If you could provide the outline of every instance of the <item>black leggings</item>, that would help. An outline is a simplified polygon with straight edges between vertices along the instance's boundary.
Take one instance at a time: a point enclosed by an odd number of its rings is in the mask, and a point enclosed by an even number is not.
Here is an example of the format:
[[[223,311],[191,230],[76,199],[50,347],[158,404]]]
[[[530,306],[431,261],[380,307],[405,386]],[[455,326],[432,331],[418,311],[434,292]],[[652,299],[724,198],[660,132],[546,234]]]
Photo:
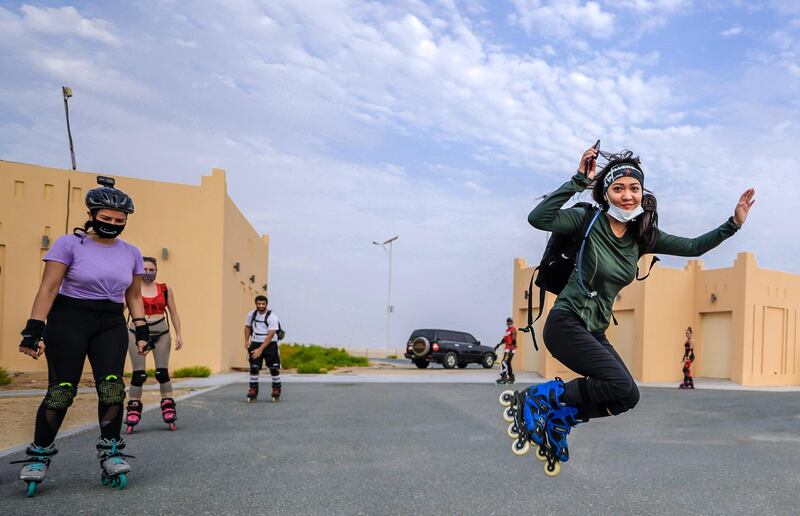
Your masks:
[[[554,357],[566,366],[583,377],[566,383],[562,401],[578,409],[578,418],[584,420],[612,415],[617,415],[633,408],[639,401],[639,391],[632,376],[618,354],[602,332],[589,332],[581,319],[576,315],[568,311],[553,309],[548,315],[543,332],[545,344]]]
[[[47,318],[47,325],[44,337],[45,351],[48,367],[48,395],[39,407],[36,419],[34,443],[40,446],[47,446],[53,443],[67,411],[63,406],[71,404],[81,377],[85,360],[88,356],[98,393],[98,418],[102,437],[119,439],[122,420],[122,402],[103,403],[110,398],[119,399],[125,360],[128,342],[126,322],[123,313],[123,304],[109,301],[82,300],[58,295]],[[108,391],[113,391],[113,395],[109,397]],[[124,400],[124,389],[121,394]],[[65,383],[72,387],[64,387]],[[56,404],[60,408],[52,408]],[[71,393],[65,394],[71,388]]]

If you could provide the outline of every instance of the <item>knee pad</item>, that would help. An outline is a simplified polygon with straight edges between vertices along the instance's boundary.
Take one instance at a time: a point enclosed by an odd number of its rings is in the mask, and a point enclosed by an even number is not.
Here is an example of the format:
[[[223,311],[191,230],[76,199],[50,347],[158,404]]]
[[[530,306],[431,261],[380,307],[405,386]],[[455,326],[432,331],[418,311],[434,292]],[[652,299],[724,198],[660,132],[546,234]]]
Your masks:
[[[147,376],[146,371],[142,370],[137,370],[132,372],[131,380],[130,385],[140,387],[145,383]]]
[[[170,381],[169,373],[167,368],[157,368],[155,371],[155,377],[158,383],[162,384]]]
[[[250,367],[250,373],[255,375],[259,374],[261,369],[261,365],[259,364],[251,364]]]
[[[44,400],[44,404],[47,409],[58,410],[65,410],[71,406],[77,393],[77,388],[68,382],[63,382],[49,387]]]
[[[115,375],[110,375],[99,381],[96,388],[100,403],[104,405],[113,405],[122,403],[126,397],[124,384],[121,378]]]
[[[280,376],[280,370],[279,368],[274,366],[270,366],[269,369],[270,375],[274,377],[275,376]]]

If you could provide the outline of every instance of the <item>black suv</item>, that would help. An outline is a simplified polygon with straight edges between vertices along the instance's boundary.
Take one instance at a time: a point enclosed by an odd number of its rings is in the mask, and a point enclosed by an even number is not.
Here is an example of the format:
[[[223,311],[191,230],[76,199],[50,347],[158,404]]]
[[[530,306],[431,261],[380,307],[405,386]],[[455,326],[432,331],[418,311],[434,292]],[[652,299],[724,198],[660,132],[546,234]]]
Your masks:
[[[464,368],[470,363],[479,363],[485,368],[492,368],[497,358],[493,348],[481,345],[471,334],[463,332],[437,329],[422,329],[413,331],[408,341],[405,356],[410,359],[419,368],[426,368],[432,362],[440,363],[449,370],[455,367]]]

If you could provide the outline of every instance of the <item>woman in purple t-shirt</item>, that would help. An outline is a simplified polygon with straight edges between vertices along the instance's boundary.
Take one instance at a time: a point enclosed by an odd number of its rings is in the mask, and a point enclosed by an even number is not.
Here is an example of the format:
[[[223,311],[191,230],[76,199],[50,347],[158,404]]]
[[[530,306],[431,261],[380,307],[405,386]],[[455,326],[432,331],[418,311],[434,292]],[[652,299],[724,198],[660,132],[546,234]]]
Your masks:
[[[136,247],[118,238],[134,208],[132,200],[123,192],[113,187],[114,179],[100,177],[97,182],[104,186],[88,191],[86,201],[91,220],[72,234],[61,236],[45,256],[45,271],[18,350],[36,359],[45,353],[48,366],[48,390],[37,412],[34,439],[27,449],[28,456],[19,477],[28,483],[27,495],[32,497],[38,484],[43,480],[52,457],[57,452],[53,441],[76,394],[85,359],[89,358],[98,394],[100,437],[97,448],[101,464],[103,484],[123,488],[130,468],[124,459],[124,443],[120,436],[125,388],[122,378],[128,342],[126,322],[123,312],[126,303],[136,325],[136,339],[140,354],[146,354],[149,340],[141,295],[142,255]]]

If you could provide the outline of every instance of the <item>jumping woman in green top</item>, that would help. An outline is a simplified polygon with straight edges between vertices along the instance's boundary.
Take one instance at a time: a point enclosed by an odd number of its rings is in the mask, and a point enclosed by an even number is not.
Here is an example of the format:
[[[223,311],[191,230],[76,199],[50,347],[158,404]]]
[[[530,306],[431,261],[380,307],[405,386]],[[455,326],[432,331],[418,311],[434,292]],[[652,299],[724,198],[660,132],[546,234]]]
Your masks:
[[[559,379],[529,388],[506,402],[523,408],[515,418],[510,434],[521,434],[514,448],[515,454],[525,453],[533,440],[539,459],[546,460],[545,471],[550,477],[560,472],[559,461],[565,462],[569,458],[566,437],[571,427],[594,418],[617,415],[633,408],[639,400],[639,391],[628,369],[605,335],[612,313],[613,302],[619,291],[636,278],[638,260],[645,252],[692,257],[704,254],[735,233],[744,223],[754,202],[754,189],[749,189],[742,194],[731,218],[716,228],[696,238],[676,237],[643,222],[644,175],[638,159],[629,156],[614,158],[596,175],[597,150],[591,147],[583,154],[577,173],[557,190],[549,195],[529,214],[528,222],[537,229],[581,238],[584,225],[584,207],[560,209],[575,194],[584,190],[593,182],[593,199],[601,210],[591,228],[582,259],[559,295],[547,318],[543,332],[545,344],[554,357],[582,377],[565,383]]]

